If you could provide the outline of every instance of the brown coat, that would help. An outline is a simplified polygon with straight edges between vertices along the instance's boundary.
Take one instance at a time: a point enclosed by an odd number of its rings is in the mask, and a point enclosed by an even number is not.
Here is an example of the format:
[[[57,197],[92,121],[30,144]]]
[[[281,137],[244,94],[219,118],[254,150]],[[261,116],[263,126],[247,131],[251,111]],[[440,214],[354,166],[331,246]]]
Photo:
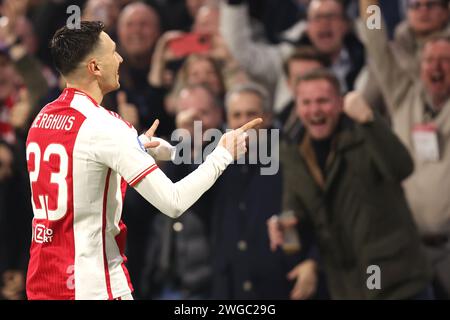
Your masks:
[[[344,118],[326,169],[326,177],[320,177],[321,173],[307,140],[303,140],[300,151],[298,145],[284,145],[282,149],[282,160],[285,174],[284,195],[284,210],[294,210],[299,217],[301,224],[310,224],[315,231],[331,295],[335,299],[402,299],[413,297],[426,287],[430,280],[430,268],[420,245],[420,240],[400,184],[413,170],[412,161],[407,151],[386,125],[379,119],[368,125],[356,125],[347,118]],[[372,265],[378,265],[381,270],[381,290],[370,290],[367,286],[368,273],[367,268]]]

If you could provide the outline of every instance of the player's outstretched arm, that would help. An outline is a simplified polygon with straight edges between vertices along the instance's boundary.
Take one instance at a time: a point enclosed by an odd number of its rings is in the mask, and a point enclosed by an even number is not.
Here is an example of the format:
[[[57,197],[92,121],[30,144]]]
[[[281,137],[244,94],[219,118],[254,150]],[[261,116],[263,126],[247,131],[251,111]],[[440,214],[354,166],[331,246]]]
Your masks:
[[[210,188],[221,174],[232,161],[244,155],[247,150],[246,143],[246,131],[253,128],[263,121],[260,117],[249,122],[240,128],[226,133],[222,136],[216,148],[197,169],[178,182],[174,183],[159,169],[155,170],[135,186],[136,190],[148,201],[163,213],[173,218],[178,217],[200,198],[200,196]]]

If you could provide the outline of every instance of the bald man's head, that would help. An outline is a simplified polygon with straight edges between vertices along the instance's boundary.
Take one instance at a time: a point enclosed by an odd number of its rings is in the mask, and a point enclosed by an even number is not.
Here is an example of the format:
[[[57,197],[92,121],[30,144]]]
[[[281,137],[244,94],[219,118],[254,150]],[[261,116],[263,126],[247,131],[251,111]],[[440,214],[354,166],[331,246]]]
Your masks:
[[[128,56],[144,56],[150,54],[160,34],[160,19],[158,13],[150,6],[144,3],[136,2],[128,5],[123,9],[119,17],[118,24],[118,35],[119,43],[124,52]]]

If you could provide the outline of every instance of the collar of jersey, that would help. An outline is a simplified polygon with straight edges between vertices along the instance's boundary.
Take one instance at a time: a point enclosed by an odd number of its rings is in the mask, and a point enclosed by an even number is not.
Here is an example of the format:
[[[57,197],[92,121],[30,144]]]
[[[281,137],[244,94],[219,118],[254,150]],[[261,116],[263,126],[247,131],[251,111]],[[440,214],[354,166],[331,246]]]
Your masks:
[[[70,87],[71,88],[66,88],[63,90],[68,92],[66,93],[75,94],[79,94],[85,96],[97,107],[99,107],[99,105],[90,95],[85,92],[81,90],[76,88]]]

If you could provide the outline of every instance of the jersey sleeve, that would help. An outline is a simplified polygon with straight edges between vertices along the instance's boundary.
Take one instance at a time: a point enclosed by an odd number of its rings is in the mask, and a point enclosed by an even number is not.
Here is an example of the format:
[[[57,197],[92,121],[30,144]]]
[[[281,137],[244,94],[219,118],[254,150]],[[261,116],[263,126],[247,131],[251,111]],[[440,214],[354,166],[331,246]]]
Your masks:
[[[127,126],[122,120],[113,118],[108,123],[108,128],[104,128],[99,130],[94,142],[95,148],[94,153],[97,161],[105,164],[124,178],[129,185],[134,186],[149,174],[158,168],[153,157],[148,154],[139,139],[136,130]]]
[[[215,182],[226,168],[233,160],[232,156],[223,146],[218,146],[206,159],[198,168],[182,179],[174,183],[159,169],[155,170],[154,174],[148,176],[140,183],[136,186],[136,190],[149,202],[163,213],[173,218],[177,218],[199,199],[203,193],[207,191]]]
[[[118,121],[109,121],[101,126],[97,125],[97,133],[93,148],[96,160],[112,169],[120,175],[148,201],[162,212],[173,218],[178,217],[190,207],[206,191],[210,188],[226,168],[233,160],[232,156],[224,147],[218,146],[197,169],[178,182],[174,183],[158,168],[153,157],[148,155],[138,138],[136,130],[129,127],[119,119]]]

